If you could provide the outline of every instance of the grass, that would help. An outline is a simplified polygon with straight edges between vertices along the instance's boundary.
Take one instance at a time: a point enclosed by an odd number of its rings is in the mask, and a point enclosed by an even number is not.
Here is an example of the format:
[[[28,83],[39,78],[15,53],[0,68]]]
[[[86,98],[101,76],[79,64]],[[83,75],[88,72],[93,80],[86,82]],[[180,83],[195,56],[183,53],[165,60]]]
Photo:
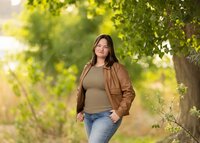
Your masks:
[[[156,139],[150,136],[146,136],[142,137],[143,136],[139,137],[133,136],[129,136],[121,134],[116,134],[111,141],[111,143],[155,143],[156,141]]]
[[[8,124],[13,123],[14,117],[15,116],[13,112],[12,113],[12,109],[14,109],[18,102],[18,98],[14,95],[11,88],[9,84],[5,78],[6,77],[4,73],[0,73],[0,80],[1,78],[0,87],[0,92],[1,90],[0,95],[0,123],[3,124]]]
[[[151,125],[156,122],[156,117],[155,117],[149,113],[141,106],[141,102],[139,97],[138,95],[133,104],[130,112],[130,116],[125,117],[121,126],[117,132],[113,137],[110,142],[111,143],[155,143],[159,138],[159,136],[164,136],[162,135],[167,134],[161,130],[156,130],[151,128]],[[8,126],[4,126],[7,125],[12,125],[15,117],[13,113],[11,112],[14,107],[16,107],[17,104],[19,100],[13,93],[4,76],[0,75],[1,80],[0,85],[0,91],[1,89],[0,98],[0,124],[4,124],[3,125],[0,131],[1,131],[0,138],[1,143],[4,143],[3,140],[8,141],[15,131],[11,128]],[[81,143],[87,143],[83,125],[79,128],[77,128],[77,131],[81,133],[80,138],[82,138]],[[70,97],[68,106],[69,105],[74,107],[75,105],[76,100],[76,96],[74,95]],[[14,143],[14,141],[9,141],[9,143]]]

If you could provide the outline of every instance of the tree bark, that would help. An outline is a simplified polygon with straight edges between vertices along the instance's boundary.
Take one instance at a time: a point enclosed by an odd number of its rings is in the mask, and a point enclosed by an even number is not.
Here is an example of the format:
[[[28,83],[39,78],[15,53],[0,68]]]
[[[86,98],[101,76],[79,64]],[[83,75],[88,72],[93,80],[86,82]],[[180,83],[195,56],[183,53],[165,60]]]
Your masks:
[[[176,76],[177,82],[178,84],[182,83],[187,87],[187,91],[184,96],[184,98],[180,98],[180,109],[179,120],[178,118],[179,124],[180,124],[186,129],[195,137],[197,141],[196,141],[183,131],[173,134],[160,141],[156,142],[159,143],[172,143],[174,139],[178,139],[181,143],[199,143],[200,141],[200,120],[199,118],[195,116],[190,114],[190,110],[194,105],[199,111],[200,109],[200,67],[199,67],[193,63],[189,62],[188,58],[183,57],[173,56],[173,59]]]
[[[200,107],[200,67],[190,62],[189,61],[187,58],[183,57],[173,56],[174,68],[175,68],[176,76],[176,77],[178,84],[182,83],[187,87],[187,91],[183,98],[180,98],[180,112],[179,123],[189,130],[192,135],[198,139],[199,142],[200,140],[200,120],[199,118],[195,116],[190,114],[190,110],[194,105],[199,111]],[[183,132],[180,132],[177,137],[180,141],[180,143],[195,143],[197,142],[193,140],[192,141],[190,137]]]

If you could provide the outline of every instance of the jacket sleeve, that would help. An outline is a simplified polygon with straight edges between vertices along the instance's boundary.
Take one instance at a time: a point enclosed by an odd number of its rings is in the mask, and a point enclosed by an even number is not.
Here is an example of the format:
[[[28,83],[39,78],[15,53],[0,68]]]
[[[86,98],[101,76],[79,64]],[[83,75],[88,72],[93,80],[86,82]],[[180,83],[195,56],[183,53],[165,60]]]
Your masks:
[[[132,86],[131,80],[129,76],[127,71],[123,65],[119,65],[118,69],[117,69],[116,73],[118,77],[122,93],[122,99],[118,108],[116,111],[117,115],[121,117],[125,115],[126,114],[128,114],[133,100],[134,100],[135,96],[135,92]]]
[[[78,113],[82,111],[83,110],[85,97],[84,94],[85,94],[85,90],[83,89],[82,84],[83,77],[85,73],[87,68],[89,67],[87,66],[91,66],[90,65],[89,61],[84,67],[81,74],[79,79],[79,83],[77,89],[77,100],[76,98],[77,102],[77,109],[76,107],[77,113]]]
[[[85,71],[85,69],[87,65],[85,65],[79,78],[79,83],[78,84],[77,91],[76,102],[77,102],[76,106],[76,110],[77,114],[82,111],[82,105],[83,107],[82,102],[83,99],[84,101],[83,97],[82,93],[83,94],[82,84],[81,86],[81,81],[83,77],[83,75]]]

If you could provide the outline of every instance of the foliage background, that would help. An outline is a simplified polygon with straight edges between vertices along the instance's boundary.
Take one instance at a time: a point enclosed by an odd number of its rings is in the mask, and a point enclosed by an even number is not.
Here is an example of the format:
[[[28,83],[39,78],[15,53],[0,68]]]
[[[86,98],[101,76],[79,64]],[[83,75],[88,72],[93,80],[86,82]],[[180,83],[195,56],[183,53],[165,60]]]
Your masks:
[[[0,84],[3,89],[1,95],[2,99],[0,103],[2,108],[1,115],[2,132],[0,138],[4,142],[64,142],[86,142],[86,137],[82,123],[76,123],[75,117],[76,84],[81,71],[84,65],[91,57],[93,41],[98,34],[103,33],[108,33],[113,37],[116,49],[116,53],[120,60],[127,68],[133,81],[133,84],[137,94],[136,98],[131,109],[131,115],[125,118],[119,130],[112,140],[113,143],[132,143],[130,142],[147,143],[154,142],[169,134],[164,125],[157,129],[152,128],[152,125],[156,123],[162,124],[162,118],[159,117],[159,113],[155,109],[163,108],[167,111],[173,107],[173,112],[177,113],[178,99],[179,99],[176,87],[175,75],[170,55],[164,56],[162,60],[157,56],[144,57],[139,61],[129,57],[132,53],[127,52],[123,44],[125,42],[120,39],[119,29],[115,29],[114,25],[111,19],[112,15],[112,10],[108,10],[106,5],[100,5],[101,2],[87,1],[80,1],[75,4],[70,5],[58,15],[57,11],[60,8],[56,8],[49,12],[50,7],[55,5],[52,0],[53,5],[47,3],[39,4],[34,1],[35,7],[30,4],[25,6],[21,14],[16,17],[19,23],[18,25],[13,24],[13,20],[8,22],[4,25],[4,34],[13,36],[26,45],[24,51],[17,54],[10,54],[1,61],[1,68],[5,69],[0,72],[2,80]],[[13,70],[6,69],[4,67],[17,60],[17,67]]]

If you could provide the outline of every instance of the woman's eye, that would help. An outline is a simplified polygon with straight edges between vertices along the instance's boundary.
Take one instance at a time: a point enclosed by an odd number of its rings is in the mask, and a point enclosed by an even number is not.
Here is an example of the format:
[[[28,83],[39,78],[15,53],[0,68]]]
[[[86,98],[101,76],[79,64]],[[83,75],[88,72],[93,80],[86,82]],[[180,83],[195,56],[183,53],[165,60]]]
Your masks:
[[[97,47],[109,48],[108,47],[108,46],[97,45]]]

